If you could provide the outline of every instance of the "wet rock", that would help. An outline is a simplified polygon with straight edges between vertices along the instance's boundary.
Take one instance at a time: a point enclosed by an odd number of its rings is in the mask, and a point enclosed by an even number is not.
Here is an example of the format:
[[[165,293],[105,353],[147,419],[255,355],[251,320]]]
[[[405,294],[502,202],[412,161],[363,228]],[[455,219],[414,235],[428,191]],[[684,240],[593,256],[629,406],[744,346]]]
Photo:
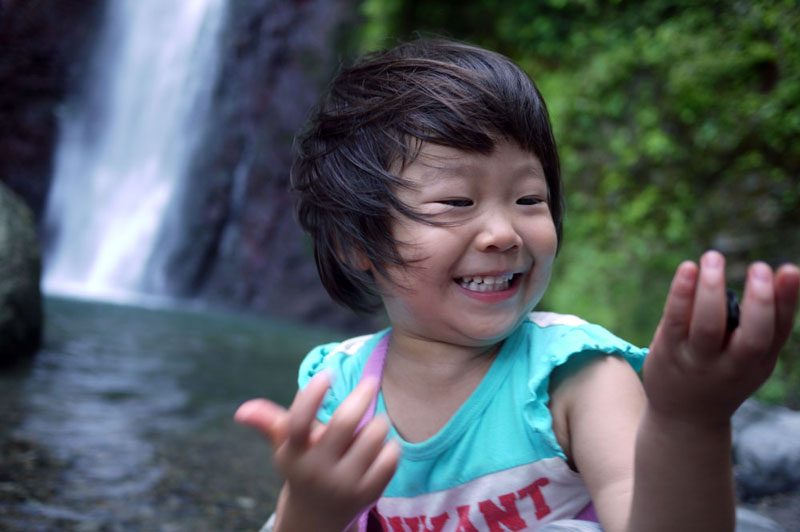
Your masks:
[[[31,211],[19,198],[0,182],[0,366],[8,366],[35,353],[41,343],[42,323],[42,298],[40,289],[41,259],[37,235]]]
[[[737,508],[736,513],[736,525],[735,532],[786,532],[784,528],[774,521],[754,511],[743,508]]]
[[[782,493],[766,496],[746,502],[740,502],[738,511],[747,510],[768,518],[788,532],[796,532],[800,523],[800,491]]]
[[[45,501],[52,497],[56,489],[58,476],[65,467],[64,463],[53,458],[37,444],[23,437],[12,435],[0,439],[0,515],[12,516],[21,503],[30,504],[36,501]],[[5,530],[4,523],[0,522],[0,529]]]
[[[764,405],[752,399],[745,402],[732,418],[733,426],[734,470],[739,498],[746,500],[770,494],[800,490],[800,413],[784,407]]]

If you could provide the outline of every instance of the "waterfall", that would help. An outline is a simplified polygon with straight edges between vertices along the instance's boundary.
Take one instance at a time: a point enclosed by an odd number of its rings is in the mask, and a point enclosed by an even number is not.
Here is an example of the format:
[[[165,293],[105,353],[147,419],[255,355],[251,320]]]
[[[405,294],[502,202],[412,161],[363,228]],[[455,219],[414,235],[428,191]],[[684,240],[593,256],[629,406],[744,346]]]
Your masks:
[[[45,292],[108,299],[134,299],[142,295],[164,293],[169,287],[161,269],[169,254],[171,224],[180,222],[168,213],[179,206],[191,158],[201,144],[217,70],[219,37],[224,16],[225,0],[108,0],[104,25],[95,49],[85,86],[65,107],[60,117],[60,134],[54,162],[54,172],[45,213],[47,241],[43,287]]]

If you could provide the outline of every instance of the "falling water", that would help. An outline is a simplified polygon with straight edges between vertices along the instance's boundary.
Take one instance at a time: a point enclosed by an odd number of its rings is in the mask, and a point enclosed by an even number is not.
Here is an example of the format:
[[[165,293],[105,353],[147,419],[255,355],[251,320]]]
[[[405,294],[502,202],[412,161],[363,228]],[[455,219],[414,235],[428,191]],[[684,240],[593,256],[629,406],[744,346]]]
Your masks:
[[[55,159],[55,171],[46,211],[46,226],[50,236],[43,284],[46,292],[111,299],[131,299],[142,293],[159,293],[167,287],[159,270],[170,250],[160,244],[170,232],[167,213],[179,203],[190,159],[201,141],[217,67],[217,44],[224,14],[224,0],[109,0],[104,27],[96,48],[86,89],[65,108],[61,121],[60,137]]]

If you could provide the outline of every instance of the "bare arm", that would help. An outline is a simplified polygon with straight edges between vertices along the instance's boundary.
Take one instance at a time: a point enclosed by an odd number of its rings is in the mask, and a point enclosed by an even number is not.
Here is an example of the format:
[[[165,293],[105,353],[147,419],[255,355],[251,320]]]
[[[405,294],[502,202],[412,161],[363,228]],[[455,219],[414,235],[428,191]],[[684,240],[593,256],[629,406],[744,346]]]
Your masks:
[[[623,532],[627,524],[633,492],[634,458],[637,431],[646,403],[645,394],[638,376],[627,362],[619,358],[608,356],[596,356],[572,376],[566,379],[554,390],[551,405],[554,421],[554,428],[559,442],[573,465],[580,473],[589,490],[599,518],[606,532]]]
[[[689,262],[683,263],[676,271],[662,318],[651,345],[651,353],[644,367],[644,384],[649,401],[637,438],[635,490],[630,526],[631,530],[733,531],[735,518],[731,456],[731,416],[741,403],[764,383],[774,369],[778,354],[790,333],[797,303],[800,272],[795,265],[785,265],[774,274],[766,264],[756,263],[749,268],[741,312],[741,325],[729,335],[725,328],[726,317],[724,259],[719,253],[709,252],[703,256],[700,268]]]

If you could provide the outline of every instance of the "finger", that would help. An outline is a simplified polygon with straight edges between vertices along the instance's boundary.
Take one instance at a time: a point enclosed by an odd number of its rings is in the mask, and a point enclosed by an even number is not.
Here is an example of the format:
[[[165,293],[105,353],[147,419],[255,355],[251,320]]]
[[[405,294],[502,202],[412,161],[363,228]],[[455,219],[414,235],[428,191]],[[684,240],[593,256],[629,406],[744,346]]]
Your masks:
[[[730,349],[733,354],[739,357],[769,357],[775,333],[775,310],[773,276],[771,268],[763,262],[753,264],[749,267],[741,310],[741,321],[730,340]]]
[[[702,356],[709,356],[719,352],[726,335],[726,315],[725,270],[724,257],[718,252],[712,250],[707,252],[702,256],[689,329],[689,344],[693,352]]]
[[[776,329],[772,349],[775,353],[779,352],[787,340],[792,330],[800,292],[800,270],[795,264],[787,264],[780,267],[775,274],[775,291]]]
[[[386,437],[389,431],[389,423],[385,416],[381,415],[374,418],[368,423],[364,427],[357,435],[354,441],[340,461],[339,466],[348,471],[355,471],[360,477],[369,467],[378,455],[384,443]]]
[[[327,428],[328,426],[316,420],[312,423],[312,427],[309,438],[309,444],[313,446],[319,441]]]
[[[272,446],[276,447],[282,443],[286,438],[287,426],[286,419],[287,413],[286,409],[270,401],[263,399],[253,399],[242,404],[237,410],[234,415],[235,422],[254,428],[260,432],[269,439]]]
[[[379,498],[392,478],[397,468],[401,454],[401,446],[398,441],[391,439],[383,444],[379,453],[359,482],[359,491],[364,494],[365,502],[370,502]]]
[[[332,416],[320,441],[324,444],[329,451],[337,457],[341,456],[352,441],[356,428],[367,410],[378,389],[378,380],[370,377],[362,380],[356,387],[338,407]]]
[[[288,426],[288,440],[292,447],[299,449],[303,449],[308,445],[310,432],[320,406],[330,385],[330,376],[327,371],[323,371],[311,379],[304,390],[299,392],[289,409]]]
[[[671,283],[659,329],[659,333],[667,343],[674,345],[684,340],[688,334],[697,280],[697,267],[692,261],[685,261],[679,265]]]

